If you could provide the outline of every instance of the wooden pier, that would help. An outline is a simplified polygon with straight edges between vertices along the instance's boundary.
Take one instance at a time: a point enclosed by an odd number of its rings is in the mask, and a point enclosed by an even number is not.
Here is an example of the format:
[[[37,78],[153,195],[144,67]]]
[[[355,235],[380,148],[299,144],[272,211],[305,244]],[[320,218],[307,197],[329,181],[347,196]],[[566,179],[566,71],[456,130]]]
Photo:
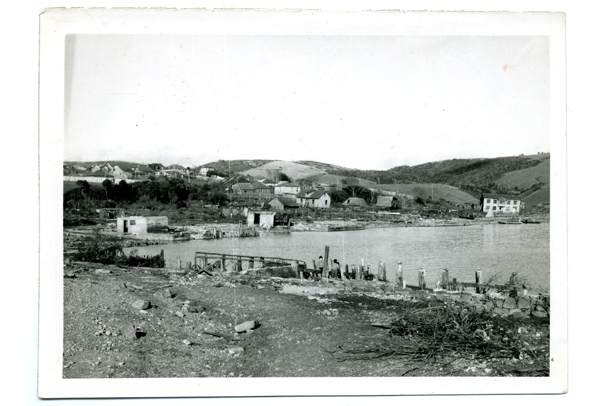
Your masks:
[[[228,254],[201,252],[196,252],[194,259],[194,266],[199,269],[203,270],[214,269],[240,271],[244,269],[253,269],[269,267],[284,266],[290,266],[300,274],[306,270],[306,261],[295,259],[289,259],[277,257],[257,256]]]

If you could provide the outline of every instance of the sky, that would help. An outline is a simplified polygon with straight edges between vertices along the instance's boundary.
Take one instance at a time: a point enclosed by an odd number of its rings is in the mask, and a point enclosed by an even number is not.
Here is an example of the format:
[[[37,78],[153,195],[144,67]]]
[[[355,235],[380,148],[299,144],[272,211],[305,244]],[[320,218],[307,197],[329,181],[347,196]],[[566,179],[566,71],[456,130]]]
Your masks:
[[[76,34],[66,36],[65,93],[65,161],[118,160],[196,166],[222,159],[313,160],[357,169],[388,169],[392,167],[457,158],[480,158],[549,152],[549,43],[547,37],[389,36],[249,36],[95,35]]]

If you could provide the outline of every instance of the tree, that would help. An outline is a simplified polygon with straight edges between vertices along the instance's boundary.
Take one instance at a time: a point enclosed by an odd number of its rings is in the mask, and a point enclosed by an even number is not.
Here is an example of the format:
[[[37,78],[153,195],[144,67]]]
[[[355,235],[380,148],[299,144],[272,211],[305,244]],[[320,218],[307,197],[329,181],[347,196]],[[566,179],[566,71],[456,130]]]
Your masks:
[[[348,199],[349,197],[348,193],[342,190],[335,190],[337,191],[333,191],[330,193],[331,197],[333,203],[342,203]]]
[[[209,195],[209,196],[208,200],[210,204],[218,205],[220,206],[227,203],[229,200],[226,194],[222,192],[214,192]]]
[[[111,180],[109,179],[105,179],[102,183],[102,185],[104,188],[106,194],[106,198],[107,200],[111,199],[113,187],[113,184]]]
[[[291,182],[292,180],[289,176],[284,173],[281,173],[280,176],[280,180],[282,181]]]

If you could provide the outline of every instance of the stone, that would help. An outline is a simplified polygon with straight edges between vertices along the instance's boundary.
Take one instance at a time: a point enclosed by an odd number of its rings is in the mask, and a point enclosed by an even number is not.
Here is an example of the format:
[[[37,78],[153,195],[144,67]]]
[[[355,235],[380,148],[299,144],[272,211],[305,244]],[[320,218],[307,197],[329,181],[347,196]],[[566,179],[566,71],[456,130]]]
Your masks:
[[[504,301],[504,303],[503,307],[506,309],[516,309],[517,307],[517,303],[514,298],[510,297]]]
[[[548,317],[548,314],[544,311],[536,311],[538,310],[531,312],[532,316],[539,318],[544,318]]]
[[[144,310],[150,308],[151,306],[150,302],[148,301],[143,300],[139,299],[140,300],[137,300],[132,303],[132,307],[133,307],[140,310]]]
[[[520,298],[517,303],[517,308],[520,309],[527,309],[531,308],[531,303],[529,299],[524,298]]]
[[[235,355],[236,354],[241,354],[244,350],[244,348],[240,346],[235,346],[237,347],[232,347],[228,348],[228,352],[231,354]]]
[[[97,274],[110,274],[111,272],[111,270],[103,269],[96,269],[95,272]]]
[[[494,301],[495,307],[501,308],[503,307],[504,301],[501,299],[497,299]]]
[[[508,316],[509,314],[509,310],[504,308],[497,307],[493,309],[493,314],[497,314],[501,316]]]
[[[247,321],[238,325],[235,326],[235,331],[238,332],[242,332],[254,329],[255,328],[256,328],[258,323],[256,321],[252,320],[253,321]]]
[[[179,317],[184,317],[184,316],[183,312],[179,311],[177,311],[176,310],[175,315]]]
[[[536,305],[535,308],[536,311],[545,312],[546,312],[546,309],[541,305]]]
[[[521,318],[525,317],[525,315],[521,310],[517,309],[512,309],[509,311],[509,315],[514,318]]]
[[[175,294],[168,288],[164,290],[164,296],[167,298],[171,298],[175,296]]]
[[[487,301],[484,305],[484,306],[487,311],[491,311],[495,308],[494,304],[495,303],[491,301]]]
[[[134,325],[130,324],[125,324],[121,330],[123,335],[127,338],[130,339],[137,339],[137,329]]]
[[[184,341],[183,339],[183,344],[187,345],[187,346],[191,345],[191,342],[189,340],[185,339]]]

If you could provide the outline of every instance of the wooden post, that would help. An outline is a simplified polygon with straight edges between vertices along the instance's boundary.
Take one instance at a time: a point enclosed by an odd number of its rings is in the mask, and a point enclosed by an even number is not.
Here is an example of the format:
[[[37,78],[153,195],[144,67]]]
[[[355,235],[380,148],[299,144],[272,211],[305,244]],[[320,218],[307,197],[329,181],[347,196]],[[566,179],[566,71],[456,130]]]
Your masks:
[[[249,262],[249,269],[254,269],[254,257],[250,257]]]
[[[382,279],[380,279],[384,282],[386,282],[387,281],[386,268],[385,264],[386,263],[382,262]]]
[[[316,275],[317,270],[318,271],[316,262],[313,258],[312,263],[313,261],[313,267],[315,274],[312,275]]]
[[[258,266],[256,267],[260,268],[264,267],[264,257],[259,257]]]
[[[240,272],[242,271],[242,260],[241,256],[238,256],[237,261],[237,271]]]
[[[475,283],[479,285],[480,283],[481,285],[482,277],[482,272],[480,268],[477,268],[476,272],[475,273]],[[476,293],[482,293],[482,288],[478,286],[476,288]]]
[[[446,269],[444,269],[442,273],[442,284],[441,282],[442,288],[447,289],[449,284],[449,271]]]
[[[403,265],[401,261],[398,261],[397,264],[397,273],[396,277],[397,283],[400,287],[402,290],[404,287],[403,269]]]
[[[329,246],[325,246],[324,261],[324,266],[322,278],[323,281],[327,281],[328,280],[329,264]]]
[[[426,282],[425,280],[426,272],[424,268],[421,268],[418,272],[418,280],[419,288],[421,289],[425,289],[426,287]]]
[[[298,262],[296,261],[291,261],[291,267],[293,272],[297,272],[296,273],[301,279],[302,277],[303,276],[299,275],[300,273],[298,267]]]
[[[177,259],[177,269],[181,269],[182,265],[181,267],[181,259],[179,256]]]
[[[348,268],[349,270],[348,265],[349,264],[345,264],[343,268],[340,269],[341,277],[342,280],[350,279],[348,277],[347,279]]]
[[[224,255],[223,254],[221,259],[222,265],[222,271],[226,271],[226,256]]]
[[[192,266],[192,262],[187,262],[187,269],[190,270],[191,270]]]
[[[356,279],[363,280],[364,278],[364,258],[361,258],[361,265],[359,267],[359,273],[358,271],[359,277]]]

